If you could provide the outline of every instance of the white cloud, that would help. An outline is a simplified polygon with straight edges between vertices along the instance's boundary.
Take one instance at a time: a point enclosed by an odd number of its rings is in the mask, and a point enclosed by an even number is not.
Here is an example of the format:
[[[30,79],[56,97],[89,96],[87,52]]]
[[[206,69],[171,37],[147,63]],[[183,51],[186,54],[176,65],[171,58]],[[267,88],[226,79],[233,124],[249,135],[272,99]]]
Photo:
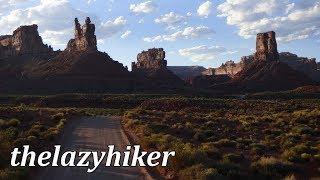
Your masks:
[[[227,24],[237,26],[239,30],[239,35],[245,38],[249,38],[253,37],[258,33],[272,30],[276,31],[279,41],[288,42],[295,40],[308,38],[312,36],[316,36],[316,32],[320,30],[320,0],[313,0],[293,3],[292,0],[266,0],[262,1],[258,0],[228,0],[218,6],[219,16],[226,18]]]
[[[128,30],[122,34],[121,37],[123,39],[127,39],[125,38],[129,37],[129,35],[133,32],[129,30]]]
[[[138,22],[139,24],[143,24],[144,23],[144,19],[140,19]]]
[[[9,4],[14,5],[19,3],[23,3],[28,1],[30,0],[3,0],[5,1],[3,2],[8,1]],[[1,2],[2,2],[2,1],[1,0]]]
[[[69,40],[74,37],[73,33],[74,29],[74,18],[78,17],[81,22],[84,22],[85,17],[90,16],[92,17],[92,22],[96,24],[96,33],[99,38],[104,39],[112,37],[116,34],[120,33],[124,28],[127,22],[125,18],[121,16],[113,20],[102,22],[94,16],[87,13],[74,8],[72,6],[68,0],[41,0],[39,4],[33,7],[29,7],[24,9],[19,9],[13,10],[6,15],[0,18],[0,34],[11,34],[13,30],[22,25],[38,24],[40,34],[43,38],[44,42],[56,48],[64,49]]]
[[[0,0],[0,15],[2,15],[4,13],[10,11],[13,7],[14,9],[14,6],[20,3],[28,2],[30,0]]]
[[[112,37],[117,34],[119,33],[125,28],[127,21],[123,16],[121,16],[113,20],[109,20],[106,22],[101,23],[97,30],[97,35],[101,38],[108,38]]]
[[[179,54],[182,56],[190,58],[192,61],[196,62],[203,61],[214,60],[217,56],[225,54],[230,54],[235,52],[229,51],[225,48],[220,46],[212,46],[200,45],[202,46],[198,46],[179,50]]]
[[[138,14],[143,14],[143,13],[145,14],[153,12],[156,8],[156,5],[151,1],[147,1],[139,4],[131,4],[129,8],[131,12]]]
[[[197,38],[206,37],[213,34],[214,32],[213,30],[208,27],[204,26],[199,26],[197,27],[187,27],[183,30],[180,30],[172,34],[162,35],[160,35],[152,37],[145,37],[143,40],[147,42],[154,42],[171,41],[175,41],[181,39],[190,39]]]
[[[87,3],[90,4],[93,2],[96,2],[96,0],[88,0]]]
[[[24,9],[18,9],[10,11],[7,15],[0,17],[0,26],[2,27],[0,30],[0,34],[11,34],[13,30],[22,25],[38,24],[40,34],[44,36],[44,42],[54,46],[56,45],[60,47],[61,44],[66,44],[70,38],[72,38],[73,24],[73,20],[75,17],[84,18],[89,15],[89,14],[73,8],[70,3],[66,0],[41,0],[39,4],[33,7],[29,7]],[[49,38],[49,34],[57,35]],[[19,1],[15,1],[16,4]]]
[[[211,1],[206,1],[206,2],[199,6],[199,7],[197,11],[197,12],[199,16],[207,18],[211,13],[213,4],[212,3]]]
[[[177,14],[173,12],[170,12],[170,13],[163,15],[156,19],[155,20],[156,23],[158,24],[162,24],[171,25],[178,24],[182,22],[186,19],[184,16]]]
[[[73,34],[73,31],[70,29],[66,29],[57,31],[46,30],[41,33],[42,39],[43,37],[44,42],[50,42],[50,44],[48,45],[52,45],[57,46],[63,48],[68,41],[69,40],[70,40]]]

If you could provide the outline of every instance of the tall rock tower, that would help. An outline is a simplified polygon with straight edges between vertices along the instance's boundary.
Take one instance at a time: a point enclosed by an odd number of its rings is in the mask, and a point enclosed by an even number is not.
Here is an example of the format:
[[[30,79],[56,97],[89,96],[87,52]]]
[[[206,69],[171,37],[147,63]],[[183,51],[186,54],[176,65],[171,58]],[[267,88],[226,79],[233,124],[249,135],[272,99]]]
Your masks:
[[[254,57],[255,61],[278,61],[279,59],[279,54],[277,49],[276,34],[274,31],[269,31],[271,32],[261,33],[257,34],[256,45],[256,52]]]
[[[70,40],[67,47],[67,50],[72,51],[96,51],[97,49],[97,42],[95,34],[95,25],[91,23],[91,21],[89,17],[87,17],[85,21],[85,23],[82,27],[77,18],[75,18],[75,38]]]
[[[132,65],[132,71],[140,71],[138,70],[147,71],[153,71],[167,69],[167,62],[165,59],[165,51],[162,49],[164,48],[155,48],[151,49],[147,50],[149,51],[144,51],[138,54],[137,59],[137,63],[133,62]]]

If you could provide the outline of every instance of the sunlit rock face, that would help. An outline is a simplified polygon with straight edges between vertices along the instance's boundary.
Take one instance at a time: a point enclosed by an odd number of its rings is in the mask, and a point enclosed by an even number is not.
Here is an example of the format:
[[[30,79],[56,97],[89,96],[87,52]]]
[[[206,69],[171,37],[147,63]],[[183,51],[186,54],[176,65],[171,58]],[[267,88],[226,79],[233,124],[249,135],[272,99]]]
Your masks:
[[[91,21],[89,17],[86,18],[85,23],[82,27],[77,18],[75,20],[75,38],[70,40],[67,46],[67,50],[70,51],[96,51],[97,49],[97,42],[95,32],[95,26]]]
[[[8,35],[0,36],[0,59],[1,59],[13,56],[22,55],[34,55],[47,54],[53,52],[53,50],[50,46],[43,44],[42,38],[40,36],[38,32],[38,26],[36,25],[32,25],[28,26],[21,26],[17,29],[14,31],[12,35]]]
[[[132,64],[132,71],[137,71],[142,70],[153,71],[164,69],[168,68],[167,67],[167,62],[165,59],[165,51],[161,48],[153,48],[142,52],[137,55],[137,60],[136,64],[134,61]]]
[[[267,61],[267,62],[271,61],[275,61],[279,60],[279,54],[277,49],[276,34],[274,31],[269,31],[271,32],[261,33],[257,34],[256,44],[256,48],[255,59],[257,61]]]

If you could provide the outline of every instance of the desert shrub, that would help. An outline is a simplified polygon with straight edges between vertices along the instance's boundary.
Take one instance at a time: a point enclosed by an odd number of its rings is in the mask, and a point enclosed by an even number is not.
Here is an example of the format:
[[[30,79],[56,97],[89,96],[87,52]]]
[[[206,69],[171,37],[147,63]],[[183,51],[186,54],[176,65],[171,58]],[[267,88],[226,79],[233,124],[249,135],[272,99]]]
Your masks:
[[[310,152],[310,147],[306,146],[308,145],[302,144],[298,144],[300,145],[297,145],[291,148],[293,151],[300,154]]]
[[[283,179],[286,180],[297,180],[297,179],[294,174],[292,174],[287,176]]]
[[[148,124],[147,127],[151,129],[153,133],[158,133],[167,131],[169,128],[167,125],[156,123],[152,124]]]
[[[203,165],[199,164],[200,165],[195,165],[190,167],[183,170],[180,170],[179,173],[179,179],[184,180],[206,180],[205,173],[204,174],[205,167]]]
[[[307,153],[303,153],[302,155],[301,153],[301,158],[306,161],[309,161],[312,157],[312,155]]]
[[[209,158],[214,160],[218,160],[222,158],[222,154],[219,149],[216,148],[213,143],[203,143],[201,148],[202,148],[202,150],[206,153]]]
[[[64,118],[64,113],[58,113],[53,115],[52,114],[51,119],[54,120],[56,122],[57,122],[61,119]]]
[[[30,136],[40,137],[41,134],[44,130],[45,132],[45,127],[42,125],[36,124],[34,125],[28,130],[27,135]]]
[[[19,125],[20,125],[20,121],[17,119],[11,119],[7,122],[7,126],[11,126],[15,127]]]
[[[235,147],[237,144],[237,142],[232,140],[226,139],[222,139],[214,143],[216,145],[214,146],[221,147]]]
[[[62,130],[64,127],[67,121],[66,119],[61,119],[56,127],[58,130]]]
[[[28,139],[27,140],[31,143],[35,142],[35,140],[36,142],[38,138],[34,136],[30,136],[26,138]]]
[[[8,168],[0,170],[0,179],[3,180],[21,180],[26,178],[27,176],[27,172],[28,172],[26,168]]]
[[[207,137],[205,133],[200,131],[198,131],[198,133],[197,131],[193,137],[194,140],[197,141],[204,141]]]
[[[6,120],[0,119],[0,128],[3,127],[1,128],[16,127],[20,125],[20,121],[17,119],[13,119],[15,118],[8,120]]]
[[[43,135],[44,139],[52,142],[53,141],[54,141],[57,136],[60,132],[58,129],[54,128],[49,128]]]
[[[241,154],[230,153],[223,155],[223,161],[237,163],[239,163],[244,160],[244,156]]]
[[[177,143],[178,143],[178,139],[170,135],[164,134],[152,134],[151,136],[147,136],[140,139],[141,142],[140,143],[143,147],[148,148],[153,148],[164,149],[170,147],[172,144]]]
[[[248,146],[252,144],[253,142],[253,140],[252,139],[242,138],[238,138],[235,140],[239,143],[237,144],[242,144],[244,146]]]
[[[213,168],[217,169],[218,173],[228,178],[229,179],[239,179],[247,177],[247,171],[244,167],[243,169],[239,164],[237,164],[230,162],[224,161],[220,161],[222,162],[218,162],[212,166]]]
[[[6,125],[6,121],[2,119],[0,119],[0,128]]]
[[[302,160],[300,154],[297,153],[289,149],[290,150],[286,150],[282,153],[281,157],[282,155],[282,158],[288,161],[293,162],[302,162]]]
[[[172,148],[176,151],[176,156],[172,158],[172,163],[169,165],[175,170],[179,170],[188,167],[198,164],[199,164],[208,160],[208,157],[206,153],[203,149],[196,147],[189,143],[186,144],[182,143],[175,143]]]
[[[268,150],[268,146],[267,148],[264,144],[257,143],[252,144],[250,146],[252,151],[258,154],[261,154]]]
[[[302,135],[303,134],[315,135],[316,133],[312,128],[307,125],[300,125],[298,126],[297,126],[293,128],[293,132],[295,132]]]
[[[21,137],[17,139],[16,139],[13,144],[15,147],[19,147],[24,145],[29,144],[29,143],[28,139],[23,137],[24,138]]]
[[[271,177],[284,177],[289,174],[292,173],[294,173],[296,170],[294,166],[288,162],[285,162],[277,159],[273,157],[262,157],[261,159],[256,162],[252,163],[252,168],[259,173],[266,176]]]
[[[213,168],[210,168],[206,169],[206,167],[201,164],[198,164],[185,169],[179,171],[179,179],[184,180],[204,180],[219,179],[223,179],[223,176],[219,174],[217,170]]]
[[[8,128],[2,131],[0,131],[0,140],[9,141],[14,140],[18,135],[18,129],[15,127],[12,127]]]

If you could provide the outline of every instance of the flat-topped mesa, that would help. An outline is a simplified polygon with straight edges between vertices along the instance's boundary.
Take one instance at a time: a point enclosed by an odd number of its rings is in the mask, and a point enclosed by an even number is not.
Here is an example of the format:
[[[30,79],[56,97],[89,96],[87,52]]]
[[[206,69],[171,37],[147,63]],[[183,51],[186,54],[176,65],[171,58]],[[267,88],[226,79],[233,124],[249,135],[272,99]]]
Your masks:
[[[67,46],[67,50],[70,51],[96,51],[97,49],[97,42],[95,32],[95,25],[91,23],[91,21],[89,17],[87,17],[85,21],[85,23],[82,27],[77,18],[75,18],[75,38],[70,40]]]
[[[48,54],[53,52],[53,51],[52,47],[44,44],[43,43],[42,39],[38,32],[38,26],[36,25],[31,25],[29,26],[21,26],[13,32],[13,35],[0,36],[0,58],[6,58],[11,56],[24,55],[26,54],[31,55]]]
[[[276,34],[274,31],[269,31],[271,32],[261,33],[257,34],[256,46],[256,50],[255,57],[254,56],[255,61],[278,61],[279,59],[279,54],[277,49]]]
[[[167,62],[165,59],[165,51],[162,49],[164,48],[155,48],[151,49],[147,50],[149,51],[144,51],[138,54],[137,59],[137,63],[133,62],[132,65],[132,71],[146,70],[150,70],[152,71],[156,70],[167,69]]]

